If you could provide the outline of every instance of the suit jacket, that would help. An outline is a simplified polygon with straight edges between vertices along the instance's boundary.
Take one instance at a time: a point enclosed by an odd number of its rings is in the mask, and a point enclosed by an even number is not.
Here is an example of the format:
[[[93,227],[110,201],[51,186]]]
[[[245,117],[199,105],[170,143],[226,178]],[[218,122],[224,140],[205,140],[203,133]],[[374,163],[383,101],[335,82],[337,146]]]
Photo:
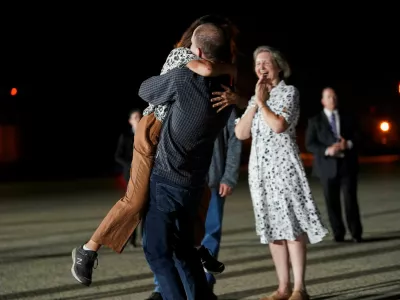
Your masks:
[[[232,188],[235,188],[237,184],[239,175],[241,159],[242,143],[235,135],[235,121],[238,115],[237,114],[236,109],[233,109],[227,124],[220,133],[215,141],[212,159],[208,175],[208,183],[210,188],[218,188],[221,183],[226,184]]]
[[[115,154],[115,158],[116,162],[122,166],[123,170],[123,174],[126,181],[129,181],[130,175],[130,171],[134,146],[133,148],[134,142],[134,134],[131,128],[130,130],[125,132],[121,134],[118,141],[117,148]]]
[[[308,120],[308,126],[306,132],[306,149],[314,155],[313,168],[313,174],[320,178],[333,178],[338,175],[339,170],[338,168],[339,162],[341,165],[341,171],[350,174],[356,174],[358,170],[357,144],[356,135],[356,128],[353,118],[350,117],[339,111],[340,124],[340,135],[346,140],[351,140],[353,147],[344,151],[344,158],[327,156],[326,157],[325,152],[327,148],[336,142],[336,139],[333,133],[328,119],[323,110],[322,112]]]

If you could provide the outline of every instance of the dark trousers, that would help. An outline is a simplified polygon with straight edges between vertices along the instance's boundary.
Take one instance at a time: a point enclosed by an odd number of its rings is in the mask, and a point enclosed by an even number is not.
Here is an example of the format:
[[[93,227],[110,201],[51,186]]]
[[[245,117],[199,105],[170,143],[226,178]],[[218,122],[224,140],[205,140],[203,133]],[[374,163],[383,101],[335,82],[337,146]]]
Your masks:
[[[136,247],[137,246],[137,242],[138,238],[140,241],[140,239],[143,235],[143,230],[142,225],[139,224],[134,231],[132,235],[129,240],[129,243]],[[140,231],[140,236],[138,236],[138,231]]]
[[[209,205],[208,211],[205,224],[205,235],[202,244],[206,248],[211,251],[212,255],[216,258],[218,258],[220,247],[222,231],[223,215],[224,210],[225,198],[219,195],[219,188],[211,188],[211,199]],[[207,280],[210,286],[211,285],[215,284],[215,279],[212,274],[206,273]]]
[[[338,169],[337,176],[333,178],[321,178],[321,182],[323,186],[324,193],[328,215],[333,234],[336,239],[343,239],[346,232],[342,216],[341,195],[340,196],[342,190],[346,219],[347,227],[353,238],[361,238],[363,229],[361,224],[357,193],[357,182],[358,180],[357,175],[345,168],[344,164],[339,159],[338,164]]]
[[[204,186],[187,188],[170,182],[165,178],[152,174],[150,181],[150,197],[147,210],[143,220],[143,246],[146,258],[158,282],[164,300],[184,300],[188,299],[203,300],[209,299],[210,291],[200,259],[194,246],[194,223],[204,191]],[[186,282],[187,296],[182,282]]]

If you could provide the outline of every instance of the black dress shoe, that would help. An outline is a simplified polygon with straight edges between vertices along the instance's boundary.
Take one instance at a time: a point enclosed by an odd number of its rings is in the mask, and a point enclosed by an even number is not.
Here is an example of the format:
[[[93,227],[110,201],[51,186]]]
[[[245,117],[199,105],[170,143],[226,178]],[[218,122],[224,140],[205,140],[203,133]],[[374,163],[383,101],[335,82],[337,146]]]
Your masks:
[[[360,237],[356,238],[352,238],[352,241],[355,243],[362,243],[364,240]]]
[[[211,294],[209,299],[212,300],[218,300],[218,297],[213,293]]]
[[[333,241],[334,240],[336,242],[340,243],[345,241],[344,237],[334,237]]]
[[[161,293],[157,292],[153,292],[150,296],[150,297],[145,300],[163,300]]]

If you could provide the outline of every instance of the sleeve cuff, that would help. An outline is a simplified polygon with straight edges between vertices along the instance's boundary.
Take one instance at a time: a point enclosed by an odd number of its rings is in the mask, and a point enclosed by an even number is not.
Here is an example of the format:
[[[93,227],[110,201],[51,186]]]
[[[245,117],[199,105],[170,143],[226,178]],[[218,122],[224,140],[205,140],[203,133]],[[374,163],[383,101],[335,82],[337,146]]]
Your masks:
[[[352,149],[353,147],[353,142],[350,140],[348,140],[347,143],[347,147],[348,149]]]

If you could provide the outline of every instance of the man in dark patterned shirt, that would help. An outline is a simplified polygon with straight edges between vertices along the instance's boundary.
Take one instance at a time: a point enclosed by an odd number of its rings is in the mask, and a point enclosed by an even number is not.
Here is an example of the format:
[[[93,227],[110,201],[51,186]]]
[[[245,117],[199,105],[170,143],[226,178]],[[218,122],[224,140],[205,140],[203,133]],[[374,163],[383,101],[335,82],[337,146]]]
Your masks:
[[[163,299],[170,300],[187,300],[182,281],[186,286],[186,292],[196,299],[215,299],[208,286],[198,253],[193,247],[194,241],[194,220],[197,214],[206,183],[206,179],[211,161],[215,139],[226,124],[234,107],[230,106],[218,113],[210,101],[213,92],[222,90],[221,84],[229,85],[229,77],[202,77],[185,68],[172,70],[165,75],[155,76],[143,82],[139,91],[139,96],[150,104],[157,105],[168,102],[172,104],[168,116],[163,125],[152,175],[150,181],[150,197],[148,209],[143,221],[143,246],[147,261],[159,282]],[[210,24],[205,24],[198,27],[193,34],[191,51],[200,57],[217,62],[230,62],[229,42],[220,28]],[[174,258],[184,274],[182,280],[175,266]]]

